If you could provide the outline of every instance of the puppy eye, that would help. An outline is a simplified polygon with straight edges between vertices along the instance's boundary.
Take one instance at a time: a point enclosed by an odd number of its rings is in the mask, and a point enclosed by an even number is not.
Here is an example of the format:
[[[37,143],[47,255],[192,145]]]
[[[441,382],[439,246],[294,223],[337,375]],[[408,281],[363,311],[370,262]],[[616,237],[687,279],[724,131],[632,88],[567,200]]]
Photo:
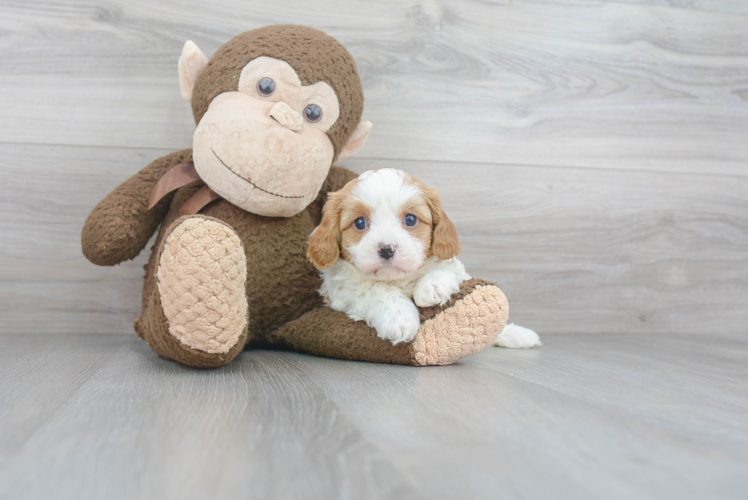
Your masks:
[[[316,104],[308,104],[304,109],[303,113],[304,117],[308,122],[313,123],[317,122],[321,119],[322,115],[322,110],[320,106]]]
[[[360,217],[354,221],[354,226],[358,231],[364,230],[367,226],[367,222],[365,217]]]
[[[406,214],[404,217],[404,222],[406,226],[411,227],[415,226],[417,224],[418,220],[416,216],[412,214]]]
[[[268,77],[264,77],[258,82],[257,87],[259,93],[264,96],[270,96],[274,93],[276,89],[276,85],[273,79]]]

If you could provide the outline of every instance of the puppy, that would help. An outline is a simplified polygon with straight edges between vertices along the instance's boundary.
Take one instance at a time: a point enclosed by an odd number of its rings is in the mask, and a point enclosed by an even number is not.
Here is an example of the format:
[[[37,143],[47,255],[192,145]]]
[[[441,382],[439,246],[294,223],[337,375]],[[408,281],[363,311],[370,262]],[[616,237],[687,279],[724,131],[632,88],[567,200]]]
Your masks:
[[[329,306],[345,313],[354,320],[362,320],[377,330],[378,336],[395,344],[413,340],[421,324],[418,308],[445,304],[459,288],[460,283],[470,278],[461,262],[455,258],[460,248],[455,226],[444,213],[438,192],[403,171],[392,169],[367,171],[340,190],[330,194],[324,207],[322,221],[311,235],[307,256],[321,274],[323,282],[320,292]]]

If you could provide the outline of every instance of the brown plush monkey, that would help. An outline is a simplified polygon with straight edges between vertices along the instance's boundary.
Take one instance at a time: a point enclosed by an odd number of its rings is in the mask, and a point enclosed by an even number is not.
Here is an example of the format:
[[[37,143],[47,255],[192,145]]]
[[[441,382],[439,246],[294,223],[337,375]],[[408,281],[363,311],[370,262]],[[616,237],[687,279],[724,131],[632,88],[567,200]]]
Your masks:
[[[326,195],[343,187],[356,174],[331,164],[355,153],[366,140],[372,124],[361,120],[364,96],[354,60],[339,42],[318,30],[301,26],[271,26],[243,33],[223,45],[210,60],[191,42],[186,42],[178,65],[181,95],[191,103],[197,127],[191,149],[176,152],[157,160],[115,189],[90,213],[82,232],[83,254],[96,265],[114,265],[137,256],[160,225],[159,233],[146,270],[141,316],[135,321],[135,330],[158,354],[189,366],[214,367],[228,363],[247,346],[286,348],[319,355],[349,359],[417,365],[448,364],[476,352],[492,342],[505,323],[508,309],[505,297],[494,284],[476,279],[463,283],[459,292],[444,306],[422,310],[423,324],[412,344],[394,346],[382,340],[364,323],[322,306],[318,273],[306,258],[307,239],[319,222]]]

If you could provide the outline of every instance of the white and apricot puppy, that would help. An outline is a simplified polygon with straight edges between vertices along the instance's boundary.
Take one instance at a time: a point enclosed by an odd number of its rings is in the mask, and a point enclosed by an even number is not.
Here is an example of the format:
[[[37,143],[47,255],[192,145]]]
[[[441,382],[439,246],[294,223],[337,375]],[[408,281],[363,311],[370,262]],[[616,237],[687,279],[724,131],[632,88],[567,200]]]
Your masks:
[[[455,227],[443,211],[438,193],[403,171],[392,169],[367,171],[340,190],[330,194],[324,207],[322,220],[311,236],[307,255],[316,268],[320,270],[323,282],[320,292],[329,306],[345,313],[354,320],[362,320],[377,330],[378,336],[395,344],[413,340],[420,326],[420,316],[417,308],[445,304],[459,288],[460,283],[470,278],[461,262],[455,258],[460,249]]]

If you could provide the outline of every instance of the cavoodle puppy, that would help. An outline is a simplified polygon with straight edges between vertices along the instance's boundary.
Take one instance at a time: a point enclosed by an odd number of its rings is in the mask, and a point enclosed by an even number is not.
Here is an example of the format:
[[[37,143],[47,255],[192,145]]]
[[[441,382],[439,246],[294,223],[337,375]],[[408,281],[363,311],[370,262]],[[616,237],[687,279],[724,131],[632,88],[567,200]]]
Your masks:
[[[367,171],[340,190],[330,194],[324,207],[322,221],[311,235],[307,256],[320,272],[324,283],[319,291],[329,306],[345,313],[354,320],[362,320],[377,330],[378,336],[395,344],[413,340],[420,326],[419,308],[445,304],[459,288],[460,283],[470,278],[461,262],[455,258],[460,248],[455,226],[444,213],[438,192],[403,171],[392,169]]]

